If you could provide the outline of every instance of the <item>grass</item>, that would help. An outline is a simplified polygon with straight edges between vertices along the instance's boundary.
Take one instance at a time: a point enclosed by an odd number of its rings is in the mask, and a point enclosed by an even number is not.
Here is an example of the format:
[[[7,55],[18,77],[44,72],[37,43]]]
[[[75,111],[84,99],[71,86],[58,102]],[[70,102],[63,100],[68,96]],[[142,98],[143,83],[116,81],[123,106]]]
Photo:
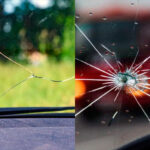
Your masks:
[[[27,107],[38,106],[74,106],[74,81],[73,79],[69,81],[61,83],[55,83],[47,81],[46,80],[33,78],[27,81],[22,84],[11,90],[5,95],[0,97],[0,107],[24,107],[29,106]],[[61,80],[65,79],[74,75],[74,64],[70,61],[66,61],[60,62],[50,61],[52,62],[47,62],[37,67],[29,65],[23,65],[33,71],[36,75],[47,77],[57,80]],[[0,64],[0,71],[1,69],[0,78],[0,94],[7,90],[9,88],[13,85],[28,77],[30,74],[23,69],[14,64],[10,63],[5,64],[1,63]]]

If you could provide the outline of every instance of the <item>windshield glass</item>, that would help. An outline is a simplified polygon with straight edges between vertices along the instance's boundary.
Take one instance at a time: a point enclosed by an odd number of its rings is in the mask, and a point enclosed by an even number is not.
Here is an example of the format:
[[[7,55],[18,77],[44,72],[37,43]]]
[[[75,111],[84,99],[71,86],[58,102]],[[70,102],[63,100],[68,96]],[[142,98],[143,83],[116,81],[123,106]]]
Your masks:
[[[121,0],[117,1],[113,0],[94,0],[90,1],[86,0],[76,0],[76,111],[76,135],[77,149],[80,150],[86,149],[87,150],[96,149],[100,148],[102,150],[119,148],[121,146],[148,134],[149,129],[150,115],[149,111],[150,105],[150,86],[149,82],[150,60],[150,54],[149,50],[150,46],[149,30],[150,24],[149,20],[150,14],[149,12],[150,4],[149,0],[129,0],[125,1]]]
[[[0,107],[14,107],[37,106],[70,106],[74,105],[74,81],[73,83],[74,68],[74,2],[69,0],[8,0],[0,1],[0,71],[1,69],[0,77]]]

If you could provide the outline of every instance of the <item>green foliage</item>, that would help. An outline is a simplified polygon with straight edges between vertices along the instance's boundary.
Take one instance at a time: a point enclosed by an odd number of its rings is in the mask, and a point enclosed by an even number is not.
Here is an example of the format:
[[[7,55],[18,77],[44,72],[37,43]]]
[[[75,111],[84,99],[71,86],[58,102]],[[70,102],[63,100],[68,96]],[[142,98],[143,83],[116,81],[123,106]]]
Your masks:
[[[74,24],[74,20],[72,20],[72,17],[68,17],[66,22],[65,25],[63,35],[63,39],[62,52],[61,54],[63,58],[68,58],[66,57],[73,58],[74,58],[74,51],[75,47],[74,40],[75,42],[75,38],[74,34],[75,36],[74,26],[69,26],[70,24]]]
[[[53,6],[44,9],[40,9],[36,7],[28,1],[22,1],[21,5],[17,7],[13,13],[9,14],[5,12],[3,8],[6,1],[0,2],[0,7],[2,11],[0,13],[0,50],[9,56],[16,56],[22,53],[26,53],[34,51],[38,51],[42,53],[50,55],[51,57],[55,57],[59,60],[66,59],[72,59],[74,56],[74,38],[75,34],[74,27],[74,0],[55,0]],[[63,5],[59,5],[63,3]]]

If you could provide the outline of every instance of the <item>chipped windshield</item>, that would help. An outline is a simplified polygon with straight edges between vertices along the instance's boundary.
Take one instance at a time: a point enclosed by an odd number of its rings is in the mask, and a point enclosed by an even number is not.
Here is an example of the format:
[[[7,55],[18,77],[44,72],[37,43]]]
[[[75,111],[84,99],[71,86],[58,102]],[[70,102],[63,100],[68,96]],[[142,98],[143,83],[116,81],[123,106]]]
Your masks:
[[[76,80],[76,125],[77,147],[78,150],[86,149],[89,150],[101,147],[101,150],[111,149],[115,149],[141,137],[148,134],[150,118],[149,110],[150,106],[149,100],[150,94],[150,86],[149,81],[150,77],[149,73],[150,69],[149,65],[150,63],[149,49],[150,44],[149,35],[149,28],[150,24],[149,20],[150,12],[149,14],[150,2],[147,0],[142,1],[138,0],[129,0],[125,1],[105,0],[98,1],[98,0],[89,1],[85,0],[76,0]]]

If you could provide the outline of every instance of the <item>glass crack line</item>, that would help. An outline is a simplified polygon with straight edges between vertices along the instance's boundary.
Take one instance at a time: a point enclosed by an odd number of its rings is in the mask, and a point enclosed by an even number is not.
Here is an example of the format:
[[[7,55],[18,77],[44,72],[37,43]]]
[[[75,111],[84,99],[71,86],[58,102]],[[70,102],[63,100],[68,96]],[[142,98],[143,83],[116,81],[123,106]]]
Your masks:
[[[98,50],[90,40],[80,28],[76,23],[75,25],[76,27],[79,31],[86,39],[94,49],[99,55],[106,63],[106,64],[110,66],[111,69],[115,72],[117,71],[115,69],[105,58]]]
[[[92,67],[93,68],[106,74],[110,76],[114,76],[113,75],[97,67],[92,65],[92,64],[86,62],[77,58],[74,59],[79,60],[77,61],[81,62],[87,65],[88,66]]]
[[[18,86],[22,84],[28,80],[32,78],[36,78],[46,80],[52,82],[64,82],[74,79],[74,76],[71,77],[63,80],[58,80],[48,79],[50,78],[35,75],[32,71],[20,64],[15,61],[7,56],[1,52],[0,51],[0,55],[1,55],[5,58],[18,66],[27,72],[31,74],[30,76],[19,82],[13,85],[5,91],[0,94],[0,97],[4,96],[10,91]]]
[[[18,86],[22,84],[28,80],[34,77],[32,75],[19,82],[15,84],[6,90],[2,93],[0,94],[0,98],[1,97],[5,96],[8,92],[12,90]]]
[[[101,95],[89,104],[85,107],[76,113],[75,116],[76,117],[84,111],[90,107],[95,103],[105,96],[106,95],[116,88],[116,87],[117,86],[113,87],[109,90],[105,92],[105,93]]]

